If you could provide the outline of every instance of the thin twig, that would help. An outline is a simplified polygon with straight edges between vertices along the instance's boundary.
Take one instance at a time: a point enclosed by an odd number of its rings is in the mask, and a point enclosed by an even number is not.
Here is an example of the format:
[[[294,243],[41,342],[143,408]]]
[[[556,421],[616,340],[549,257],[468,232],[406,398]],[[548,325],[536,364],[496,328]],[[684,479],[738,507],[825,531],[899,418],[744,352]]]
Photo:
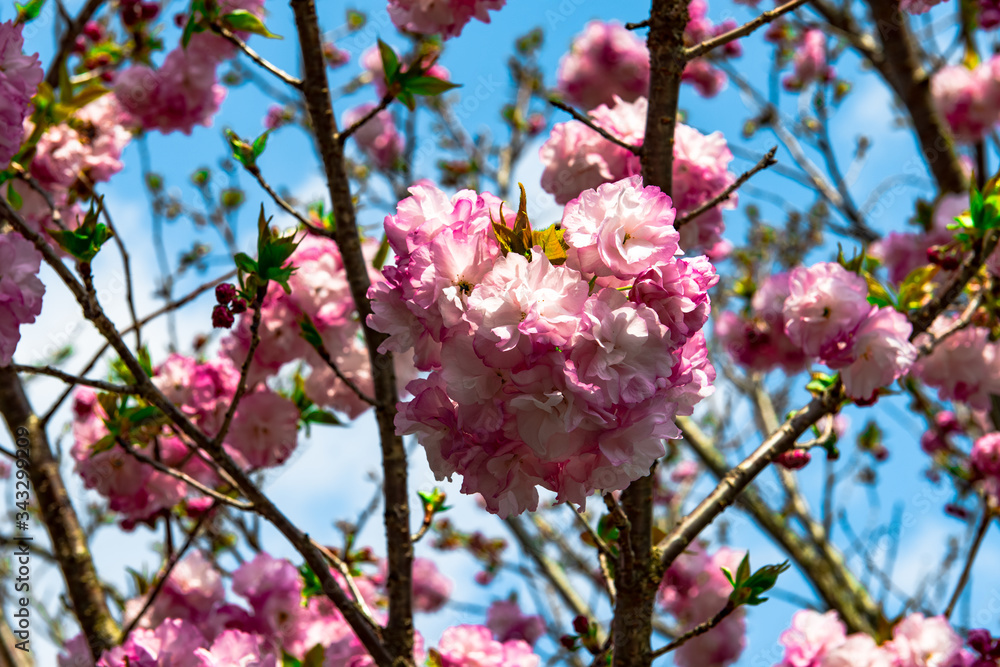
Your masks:
[[[728,200],[736,190],[757,173],[777,163],[774,157],[778,146],[774,146],[760,159],[754,167],[740,175],[731,185],[714,197],[683,216],[675,222],[675,228],[679,228],[720,204]]]
[[[301,80],[289,74],[280,68],[266,60],[250,47],[239,37],[226,28],[216,23],[212,23],[211,26],[212,31],[226,39],[236,46],[254,62],[267,71],[287,84],[297,89],[301,90],[303,84]]]
[[[316,341],[309,341],[316,352],[338,378],[354,393],[363,401],[373,406],[377,405],[375,399],[365,393],[349,378],[342,372],[336,362],[332,357],[322,340]]]
[[[159,595],[175,566],[194,542],[199,531],[216,508],[214,502],[197,520],[180,549],[172,555],[151,589],[140,611],[129,623],[122,632],[122,639],[126,640]]]
[[[973,565],[990,523],[993,518],[993,511],[987,507],[984,512],[974,540],[970,548],[962,571],[951,598],[943,614],[946,619],[949,619],[953,612],[969,579]]]
[[[395,97],[390,93],[386,93],[377,105],[350,126],[341,132],[337,134],[336,139],[343,145],[347,139],[378,114],[382,111],[385,110]]]
[[[748,35],[786,13],[795,9],[804,4],[807,0],[791,0],[791,1],[774,9],[764,12],[754,19],[734,29],[707,40],[687,49],[684,54],[687,61],[704,55],[718,47]]]
[[[12,368],[17,372],[50,376],[59,379],[68,384],[86,386],[112,393],[129,395],[138,393],[138,387],[133,385],[118,385],[110,382],[71,375],[51,366],[31,366],[16,364],[11,364]]]
[[[661,656],[678,648],[688,641],[705,633],[714,628],[733,612],[738,608],[732,602],[728,602],[725,607],[710,619],[696,626],[665,646],[652,652],[652,657],[655,658]]]
[[[137,350],[142,348],[141,329],[138,325],[138,319],[136,314],[130,258],[123,241],[117,231],[102,199],[99,206],[121,257],[125,275],[126,297],[130,315],[134,330]]]
[[[576,120],[582,123],[616,145],[627,150],[636,155],[642,154],[642,147],[631,145],[595,123],[592,118],[579,112],[571,106],[557,99],[552,98],[548,98],[548,103],[557,108],[568,113]]]
[[[222,425],[214,439],[214,443],[217,447],[222,444],[227,434],[240,401],[247,390],[248,377],[255,353],[260,341],[259,329],[262,316],[262,306],[267,290],[267,284],[258,287],[252,306],[253,314],[250,330],[251,338],[246,357],[241,368],[239,381],[231,403],[225,415]]]

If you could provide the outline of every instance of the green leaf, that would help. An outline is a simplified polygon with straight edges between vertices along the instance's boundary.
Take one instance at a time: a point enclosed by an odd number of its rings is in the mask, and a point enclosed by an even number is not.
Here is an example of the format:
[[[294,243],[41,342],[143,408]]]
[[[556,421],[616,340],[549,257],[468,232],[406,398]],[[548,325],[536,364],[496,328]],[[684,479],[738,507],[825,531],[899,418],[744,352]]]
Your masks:
[[[247,168],[256,168],[256,155],[253,146],[244,140],[238,135],[230,129],[226,128],[224,134],[229,144],[233,154],[234,159]]]
[[[984,200],[982,193],[976,188],[974,180],[970,185],[970,212],[974,227],[981,228],[981,221],[983,216]]]
[[[38,17],[46,0],[30,0],[24,4],[14,3],[17,10],[17,23],[27,23]]]
[[[384,265],[387,258],[390,247],[389,241],[387,236],[384,237],[372,261],[373,267],[377,270],[381,270]]]
[[[323,587],[318,577],[307,564],[303,564],[298,568],[304,582],[303,595],[307,598],[324,595]]]
[[[221,17],[223,24],[231,30],[236,31],[247,32],[260,35],[270,39],[283,39],[282,37],[269,31],[259,17],[252,13],[243,9],[238,9]]]
[[[246,273],[256,273],[258,269],[257,261],[255,261],[246,254],[241,252],[235,255],[234,258],[237,268]]]
[[[7,199],[15,210],[20,210],[23,205],[23,199],[14,187],[14,183],[10,181],[7,191]]]
[[[460,86],[462,84],[456,84],[439,78],[427,76],[418,76],[411,78],[404,77],[402,79],[403,90],[417,95],[430,96],[436,96]]]
[[[318,350],[325,347],[320,334],[308,314],[303,314],[298,322],[300,329],[300,336],[315,349]]]
[[[900,310],[905,312],[921,306],[926,296],[933,292],[933,285],[932,280],[939,270],[937,265],[925,265],[910,272],[899,287],[898,302]]]
[[[416,101],[413,95],[410,91],[402,90],[397,94],[397,98],[404,104],[409,111],[414,111],[416,107]]]
[[[544,230],[532,232],[532,246],[540,246],[544,254],[546,255],[553,265],[560,265],[566,263],[568,246],[564,240],[565,229],[558,229],[554,225]]]
[[[93,202],[81,225],[74,230],[57,230],[51,234],[58,244],[68,253],[82,262],[91,262],[105,242],[111,238],[111,233],[105,224],[97,222],[99,212],[103,206],[103,197]]]
[[[332,412],[318,408],[313,408],[302,414],[302,421],[308,424],[322,424],[334,426],[345,426],[344,422],[341,420]]]
[[[282,659],[282,667],[302,667],[302,662],[296,658],[286,652],[283,652]]]
[[[812,373],[812,380],[806,385],[806,389],[811,392],[817,394],[825,392],[828,389],[836,382],[836,376],[832,376],[819,372]]]
[[[383,70],[388,85],[395,82],[400,68],[398,57],[393,49],[387,44],[380,39],[378,39],[377,43],[383,66]]]
[[[321,644],[318,644],[308,651],[302,662],[302,667],[322,667],[324,663],[325,649]]]
[[[872,274],[867,271],[862,271],[862,275],[865,279],[867,283],[869,292],[867,299],[870,304],[880,307],[894,307],[894,301],[892,296],[889,292]]]
[[[530,259],[533,242],[533,236],[530,222],[526,210],[526,194],[523,185],[519,183],[520,193],[519,207],[516,216],[513,230],[506,226],[501,205],[499,222],[491,220],[493,229],[504,256],[511,252],[522,255]]]
[[[108,450],[112,448],[116,442],[114,434],[109,434],[104,436],[90,447],[89,455],[93,456]]]
[[[738,584],[741,585],[749,578],[751,574],[749,556],[749,552],[747,552],[738,567],[736,578]]]
[[[255,139],[252,145],[252,151],[255,158],[259,157],[263,153],[266,148],[268,137],[270,131],[266,131]]]

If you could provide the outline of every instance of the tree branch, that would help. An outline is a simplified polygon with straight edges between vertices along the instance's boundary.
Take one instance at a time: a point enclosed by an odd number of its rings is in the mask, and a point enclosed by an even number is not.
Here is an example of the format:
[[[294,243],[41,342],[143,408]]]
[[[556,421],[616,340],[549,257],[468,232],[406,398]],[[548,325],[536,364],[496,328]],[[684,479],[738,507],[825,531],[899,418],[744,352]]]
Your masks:
[[[791,11],[805,4],[807,0],[793,0],[772,10],[766,11],[757,17],[739,27],[700,43],[685,50],[685,59],[690,60],[705,55],[716,48],[748,35],[786,13]]]
[[[716,196],[680,218],[674,224],[675,228],[679,228],[720,204],[728,200],[736,190],[757,173],[777,163],[774,157],[777,150],[776,145],[762,157],[754,167],[740,175],[732,184]]]

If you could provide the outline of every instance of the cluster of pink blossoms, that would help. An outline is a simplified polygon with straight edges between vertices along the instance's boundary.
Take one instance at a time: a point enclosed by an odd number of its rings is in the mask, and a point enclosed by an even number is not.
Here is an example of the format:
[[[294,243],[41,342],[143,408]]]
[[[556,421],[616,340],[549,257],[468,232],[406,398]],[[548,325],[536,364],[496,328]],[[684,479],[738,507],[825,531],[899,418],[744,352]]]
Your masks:
[[[984,138],[1000,120],[1000,56],[995,56],[971,69],[961,64],[946,66],[937,71],[931,80],[931,92],[938,111],[948,124],[956,140],[966,143],[972,143]]]
[[[38,277],[42,260],[42,256],[31,243],[16,233],[11,232],[0,235],[0,366],[6,366],[10,364],[16,347],[20,339],[20,325],[34,322],[36,317],[40,314],[45,286]]]
[[[893,639],[880,646],[868,634],[858,633],[847,635],[845,627],[834,611],[822,613],[804,609],[795,614],[790,628],[781,635],[780,642],[785,648],[784,658],[776,667],[958,667],[977,664],[975,654],[963,648],[963,641],[943,616],[927,618],[920,614],[910,614],[893,628]],[[970,640],[978,633],[985,631],[970,631]]]
[[[756,370],[769,370],[778,366],[790,373],[802,370],[808,360],[818,360],[831,368],[840,370],[846,391],[852,398],[863,401],[874,400],[879,388],[886,386],[906,373],[917,359],[917,349],[908,339],[913,329],[905,315],[889,307],[878,308],[869,304],[866,280],[835,263],[820,263],[810,267],[799,267],[786,274],[777,274],[769,277],[754,296],[751,305],[751,317],[743,319],[733,313],[723,313],[716,325],[716,331],[728,352],[740,364]]]
[[[431,35],[440,35],[445,38],[458,36],[466,24],[475,18],[485,23],[490,23],[489,10],[500,10],[505,4],[505,0],[389,0],[388,12],[396,28],[410,32]]]
[[[75,395],[73,431],[75,440],[71,453],[86,487],[94,489],[109,500],[110,509],[123,514],[123,526],[130,528],[137,523],[154,519],[159,512],[174,507],[188,496],[189,488],[185,483],[144,463],[115,443],[96,447],[108,433],[104,420],[108,417],[92,389],[80,388]],[[224,447],[239,465],[248,469],[259,469],[277,466],[286,460],[296,448],[299,413],[294,403],[262,386],[243,397],[224,442]],[[212,437],[218,432],[237,388],[240,373],[226,358],[203,363],[174,353],[157,369],[152,382],[204,433]],[[160,433],[152,443],[131,443],[151,459],[156,449],[162,462],[178,469],[212,489],[221,482],[205,458],[175,436]],[[188,508],[196,512],[205,506],[207,499],[197,494],[187,498]]]
[[[677,437],[674,416],[690,414],[695,404],[711,392],[715,371],[708,361],[702,327],[710,311],[707,290],[718,280],[706,258],[681,259],[670,197],[634,177],[586,191],[566,207],[561,224],[568,249],[565,264],[554,265],[538,246],[527,254],[502,253],[490,220],[511,224],[500,216],[500,201],[492,195],[463,191],[450,198],[428,183],[416,184],[384,226],[397,260],[369,293],[374,305],[370,325],[389,335],[381,349],[414,353],[416,368],[430,374],[406,386],[415,398],[401,405],[396,424],[399,434],[417,434],[438,479],[461,473],[464,493],[481,493],[489,511],[506,516],[538,507],[538,485],[556,492],[557,500],[582,504],[595,489],[618,490],[647,473],[651,463],[664,454],[663,438]]]
[[[929,260],[929,251],[936,246],[945,245],[954,239],[954,232],[946,228],[956,217],[969,209],[969,199],[967,195],[950,194],[944,196],[936,205],[931,220],[930,228],[925,231],[917,233],[892,232],[872,245],[869,254],[881,261],[888,271],[890,281],[898,285],[914,270],[928,264]]]
[[[114,93],[123,106],[145,130],[158,130],[164,134],[179,131],[189,135],[195,125],[209,126],[226,95],[226,89],[217,82],[217,67],[235,54],[235,47],[222,37],[206,31],[192,35],[187,46],[178,45],[166,57],[163,63],[155,70],[144,64],[135,64],[119,74],[114,85]],[[263,0],[221,0],[218,4],[222,15],[238,10],[245,10],[260,15],[263,10]],[[236,33],[245,39],[248,34]]]
[[[816,81],[823,82],[831,80],[834,76],[834,69],[827,63],[826,44],[826,34],[820,29],[810,29],[803,32],[796,43],[796,49],[793,59],[793,72],[783,79],[783,85],[786,89],[794,91],[801,90],[810,83]]]
[[[746,317],[742,317],[731,311],[723,311],[715,321],[715,334],[734,361],[746,368],[759,371],[769,371],[775,368],[782,368],[787,374],[794,374],[803,370],[808,364],[809,359],[803,351],[789,339],[785,331],[784,303],[789,294],[789,273],[781,272],[767,277],[754,294],[750,303],[750,311]]]
[[[679,630],[686,631],[710,619],[726,605],[733,588],[722,572],[723,567],[735,573],[744,555],[724,547],[710,556],[700,542],[694,542],[667,570],[660,588],[659,601],[675,619]],[[688,641],[672,654],[677,667],[723,667],[738,661],[746,643],[746,625],[744,608],[739,608],[709,632]]]
[[[291,562],[262,553],[239,567],[232,575],[232,592],[241,598],[246,606],[227,600],[222,575],[202,552],[193,552],[176,565],[156,599],[123,644],[108,651],[96,662],[97,667],[153,667],[157,665],[175,665],[179,667],[276,667],[285,653],[301,661],[316,645],[323,647],[323,667],[370,667],[374,662],[339,611],[323,596],[305,596],[302,577]],[[489,629],[481,626],[467,625],[446,629],[437,649],[445,667],[538,667],[540,660],[528,643],[519,639],[496,640]],[[384,622],[385,589],[378,580],[364,576],[354,576],[355,585],[379,622]],[[59,667],[96,667],[83,634],[68,641],[59,657]],[[438,588],[442,577],[432,563],[421,558],[415,559],[415,590],[429,585],[421,579],[431,574]],[[146,600],[140,596],[125,603],[125,619],[130,622],[143,608]],[[421,665],[425,657],[423,637],[416,635],[414,660]]]
[[[716,26],[708,17],[708,3],[704,0],[691,0],[688,5],[689,21],[685,28],[684,37],[685,44],[690,47],[732,30],[739,24],[733,19],[727,19]],[[699,94],[704,97],[714,97],[724,88],[728,80],[726,74],[711,63],[713,62],[704,56],[688,61],[682,73],[682,82],[691,83]],[[722,46],[715,54],[718,58],[738,57],[742,55],[742,46],[738,40],[733,40]]]
[[[913,374],[927,385],[938,389],[938,395],[941,400],[955,400],[965,402],[975,410],[988,410],[990,406],[990,395],[1000,393],[1000,344],[991,340],[989,328],[970,326],[953,333],[936,345],[931,353],[917,361],[912,370]],[[953,323],[953,318],[941,317],[929,328],[929,334],[936,335],[948,330]],[[928,334],[923,334],[916,339],[916,344],[924,344],[928,339]]]
[[[362,151],[379,169],[387,170],[392,168],[403,152],[404,142],[396,127],[391,112],[383,109],[371,118],[352,135]],[[350,127],[363,118],[375,108],[375,103],[365,103],[348,111],[343,115],[342,130]]]
[[[30,56],[23,54],[23,24],[8,21],[0,23],[0,168],[5,168],[13,156],[19,151],[24,135],[24,122],[29,110],[31,99],[44,76],[37,53]]]
[[[558,203],[565,204],[579,195],[582,191],[641,173],[640,158],[630,151],[606,139],[582,122],[575,120],[554,125],[548,140],[540,148],[540,158],[544,166],[541,182],[543,189],[553,194]],[[727,170],[733,157],[722,134],[716,131],[706,136],[686,125],[678,123],[675,132],[673,171],[673,203],[680,215],[692,211],[724,190],[735,181],[735,176]],[[648,105],[646,98],[640,97],[633,102],[616,99],[613,107],[601,105],[590,113],[593,123],[630,145],[641,146],[644,138]],[[680,245],[687,251],[701,250],[713,259],[723,259],[732,247],[720,236],[725,228],[721,210],[734,208],[738,203],[735,195],[727,201],[707,211],[681,228]]]
[[[271,284],[263,304],[259,333],[260,339],[248,377],[252,386],[274,375],[287,363],[304,359],[312,369],[304,385],[305,394],[316,404],[333,409],[353,419],[371,407],[339,379],[313,348],[302,338],[300,324],[304,316],[308,316],[320,334],[325,347],[343,374],[369,396],[374,392],[366,347],[359,337],[360,330],[342,259],[335,241],[310,234],[302,241],[289,260],[298,268],[288,282],[292,292],[287,295],[277,283]],[[236,328],[222,341],[222,352],[238,367],[242,365],[250,346],[252,311],[242,313]],[[411,366],[401,359],[396,371],[401,386],[414,374]],[[369,260],[376,255],[378,240],[368,239],[362,245]],[[381,280],[381,274],[370,268],[370,277],[373,282]]]

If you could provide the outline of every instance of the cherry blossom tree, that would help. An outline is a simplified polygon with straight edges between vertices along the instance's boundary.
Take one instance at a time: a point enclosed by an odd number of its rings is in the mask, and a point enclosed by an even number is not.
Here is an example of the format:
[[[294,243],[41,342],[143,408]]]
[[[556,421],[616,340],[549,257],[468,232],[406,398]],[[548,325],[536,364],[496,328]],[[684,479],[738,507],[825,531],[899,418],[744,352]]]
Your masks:
[[[711,665],[978,667],[1000,664],[996,609],[973,615],[974,578],[990,568],[987,539],[1000,502],[999,186],[995,175],[1000,117],[999,7],[994,1],[793,0],[765,10],[754,0],[710,7],[704,0],[653,0],[589,20],[580,4],[506,6],[505,0],[393,0],[366,13],[308,0],[192,0],[188,3],[27,0],[0,29],[0,409],[14,444],[3,448],[9,527],[0,528],[0,544],[59,575],[59,591],[43,591],[22,560],[1,569],[5,664],[30,665],[47,643],[63,667],[177,666],[480,667]],[[372,501],[322,508],[328,526],[319,533],[272,495],[270,484],[311,443],[346,443],[379,461]],[[865,163],[883,139],[841,119],[863,91],[875,91],[916,152],[874,176]],[[508,52],[495,38],[476,47],[479,58],[507,62],[508,87],[483,94],[446,68],[470,36],[494,35],[512,13],[522,32]],[[905,532],[930,515],[950,518],[955,536],[915,589],[894,570]],[[101,530],[155,538],[153,572],[135,554],[124,589],[91,547]],[[82,356],[76,344],[38,354],[35,338],[46,314],[68,303],[100,342]],[[115,190],[135,163],[149,212],[122,211]],[[880,487],[937,488],[883,514]],[[307,163],[323,186],[310,193],[286,182]],[[549,51],[555,25],[573,22],[576,35]],[[181,166],[191,198],[172,185],[165,160]],[[228,103],[261,125],[221,123]],[[489,107],[487,133],[466,121],[484,101]],[[123,290],[102,288],[120,260]],[[225,155],[199,141],[208,131],[222,138]],[[52,45],[38,37],[45,24],[56,27]],[[424,621],[466,607],[435,627]]]

